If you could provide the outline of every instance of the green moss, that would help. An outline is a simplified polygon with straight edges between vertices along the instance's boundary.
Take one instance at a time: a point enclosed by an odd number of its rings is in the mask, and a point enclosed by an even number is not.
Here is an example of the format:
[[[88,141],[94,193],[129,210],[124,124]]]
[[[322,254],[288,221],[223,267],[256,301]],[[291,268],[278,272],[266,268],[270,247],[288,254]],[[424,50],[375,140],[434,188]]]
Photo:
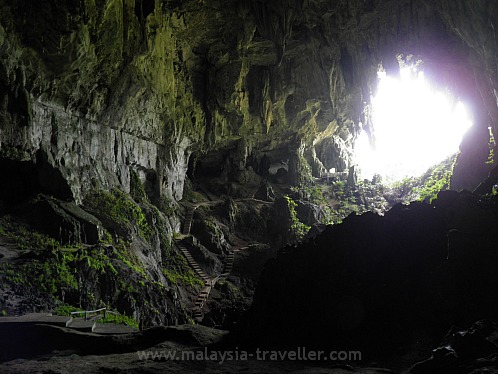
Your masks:
[[[163,267],[163,273],[168,279],[168,280],[174,284],[178,284],[180,282],[186,285],[193,286],[204,286],[204,282],[197,276],[187,263],[186,259],[182,255],[174,253],[176,254],[170,256],[167,263]]]
[[[112,263],[104,248],[100,246],[87,247],[81,246],[62,245],[50,237],[3,220],[2,225],[6,236],[17,243],[17,248],[30,254],[30,260],[15,264],[8,263],[1,265],[6,280],[10,283],[51,295],[57,298],[65,291],[72,290],[78,291],[79,287],[77,277],[78,272],[87,269],[92,269],[98,274],[107,274],[117,277],[118,272]],[[129,261],[122,261],[143,276],[145,271]]]
[[[133,170],[131,170],[130,175],[130,196],[137,202],[143,202],[148,200],[143,184],[138,174],[138,173]]]
[[[115,312],[106,312],[104,317],[98,320],[101,323],[106,323],[123,324],[127,325],[131,327],[138,328],[138,322],[132,317]],[[71,316],[71,312],[80,312],[84,310],[67,304],[62,304],[56,308],[54,314],[61,316]]]
[[[124,324],[138,329],[139,327],[138,322],[132,317],[113,312],[107,312],[104,318],[100,319],[99,322],[104,323]]]
[[[122,240],[119,240],[114,243],[116,249],[115,253],[116,257],[122,261],[125,265],[133,271],[138,274],[143,278],[148,279],[148,276],[145,268],[142,262],[135,256],[131,253],[128,248],[128,244]]]
[[[198,285],[200,286],[204,286],[204,282],[196,276],[194,272],[190,269],[180,273],[178,270],[168,269],[163,269],[163,274],[167,277],[169,281],[176,285],[180,282],[186,285],[194,286]]]
[[[439,192],[450,188],[450,182],[453,171],[453,169],[457,156],[455,155],[437,165],[431,168],[420,178],[415,180],[415,186],[413,190],[418,196],[418,200],[422,201],[426,200],[430,202],[437,198]]]
[[[70,316],[72,312],[82,311],[83,310],[70,305],[64,304],[59,306],[58,306],[55,311],[54,314],[61,316]]]
[[[94,210],[109,220],[119,225],[136,225],[138,229],[139,234],[143,239],[148,240],[153,235],[153,231],[150,227],[146,217],[141,207],[124,192],[116,188],[109,192],[100,190],[95,193],[87,200],[87,204]]]
[[[307,234],[311,227],[299,221],[296,210],[297,204],[294,200],[287,195],[284,195],[287,202],[291,221],[291,224],[290,228],[297,240],[301,240]]]

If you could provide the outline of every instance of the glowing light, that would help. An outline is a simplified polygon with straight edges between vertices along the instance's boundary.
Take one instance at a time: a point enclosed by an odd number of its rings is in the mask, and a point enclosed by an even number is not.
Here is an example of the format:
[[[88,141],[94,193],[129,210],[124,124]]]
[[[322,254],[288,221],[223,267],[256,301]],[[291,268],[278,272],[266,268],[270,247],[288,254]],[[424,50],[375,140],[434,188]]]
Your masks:
[[[379,82],[377,95],[372,99],[372,140],[364,131],[359,135],[355,143],[355,154],[361,177],[371,179],[374,174],[379,174],[389,181],[399,180],[405,177],[421,175],[430,167],[458,151],[464,133],[472,124],[463,102],[453,102],[447,94],[433,90],[427,82],[422,72],[410,67],[400,69],[400,79],[395,79],[382,73],[378,74]]]

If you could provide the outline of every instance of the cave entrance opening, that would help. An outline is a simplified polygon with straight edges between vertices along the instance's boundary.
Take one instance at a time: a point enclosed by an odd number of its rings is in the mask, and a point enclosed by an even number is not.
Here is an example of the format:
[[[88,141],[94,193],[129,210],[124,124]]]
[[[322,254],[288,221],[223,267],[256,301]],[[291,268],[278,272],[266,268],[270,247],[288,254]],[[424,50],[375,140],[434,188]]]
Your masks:
[[[370,179],[379,174],[384,182],[391,183],[410,177],[418,177],[433,166],[457,153],[464,134],[472,124],[471,117],[464,104],[446,90],[440,89],[426,79],[420,61],[406,63],[398,58],[400,68],[398,76],[389,76],[381,66],[378,72],[377,91],[366,111],[368,120],[356,139],[354,150],[360,178]]]

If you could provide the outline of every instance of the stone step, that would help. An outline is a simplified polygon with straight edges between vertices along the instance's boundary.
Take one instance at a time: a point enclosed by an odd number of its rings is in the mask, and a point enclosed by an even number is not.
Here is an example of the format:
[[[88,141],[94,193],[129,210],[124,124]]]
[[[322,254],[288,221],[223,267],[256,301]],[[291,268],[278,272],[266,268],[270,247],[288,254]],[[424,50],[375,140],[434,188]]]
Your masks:
[[[91,318],[93,319],[86,320],[82,319],[74,319],[66,326],[74,330],[85,332],[92,332],[95,330],[96,326],[96,319]]]

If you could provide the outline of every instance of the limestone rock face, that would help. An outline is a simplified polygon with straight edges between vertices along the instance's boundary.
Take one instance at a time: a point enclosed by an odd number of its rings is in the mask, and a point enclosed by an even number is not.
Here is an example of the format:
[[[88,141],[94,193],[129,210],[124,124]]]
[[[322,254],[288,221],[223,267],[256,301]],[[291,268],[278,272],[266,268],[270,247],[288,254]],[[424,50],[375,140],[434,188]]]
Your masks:
[[[37,163],[36,153],[41,150],[46,156],[46,163],[59,171],[77,203],[96,185],[106,189],[116,186],[129,190],[130,170],[156,174],[151,187],[157,195],[173,200],[181,199],[189,158],[193,152],[199,157],[207,150],[235,150],[241,170],[245,159],[255,150],[273,150],[288,144],[308,155],[315,154],[326,168],[347,169],[351,161],[349,153],[361,123],[370,125],[366,108],[376,84],[376,72],[380,63],[389,71],[396,71],[396,54],[412,54],[424,60],[426,74],[468,102],[473,110],[475,126],[464,143],[454,179],[455,187],[473,189],[488,172],[483,164],[489,152],[488,125],[495,131],[498,115],[496,104],[498,85],[495,28],[494,22],[498,15],[496,1],[486,0],[477,2],[408,0],[310,2],[273,0],[264,2],[248,0],[228,4],[219,0],[178,2],[170,1],[108,0],[97,3],[93,1],[22,1],[2,0],[0,25],[0,148],[3,156]],[[242,138],[242,147],[233,146]]]

